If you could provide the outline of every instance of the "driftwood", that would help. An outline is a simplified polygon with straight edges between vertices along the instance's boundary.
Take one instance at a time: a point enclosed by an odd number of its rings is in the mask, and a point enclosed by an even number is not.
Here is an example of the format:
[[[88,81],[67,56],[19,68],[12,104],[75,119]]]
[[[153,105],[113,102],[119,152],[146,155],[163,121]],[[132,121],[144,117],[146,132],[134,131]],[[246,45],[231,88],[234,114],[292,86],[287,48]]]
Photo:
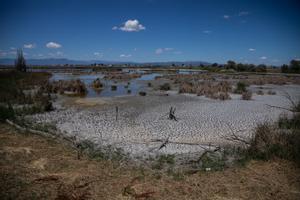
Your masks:
[[[118,116],[119,110],[118,106],[116,106],[116,121],[118,121]]]
[[[175,108],[171,107],[169,111],[169,112],[164,115],[160,117],[160,119],[164,117],[168,116],[168,119],[178,121],[176,116],[175,115],[176,108],[174,107]]]
[[[157,149],[160,150],[165,147],[166,147],[166,146],[169,142],[169,137],[160,145],[161,146]]]
[[[175,108],[171,107],[169,113],[169,118],[170,120],[174,120],[177,121],[177,119],[175,115],[176,108],[174,107]]]

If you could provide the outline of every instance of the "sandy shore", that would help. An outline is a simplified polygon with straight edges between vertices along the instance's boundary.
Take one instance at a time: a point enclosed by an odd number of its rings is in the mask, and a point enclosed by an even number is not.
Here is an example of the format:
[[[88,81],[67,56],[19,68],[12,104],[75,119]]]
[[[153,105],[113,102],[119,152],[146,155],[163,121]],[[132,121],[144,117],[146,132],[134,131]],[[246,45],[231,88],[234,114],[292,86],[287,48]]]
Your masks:
[[[276,121],[282,112],[288,112],[268,105],[289,107],[289,101],[283,96],[286,91],[297,100],[300,96],[300,86],[296,85],[287,85],[281,86],[265,85],[265,91],[271,90],[276,91],[276,95],[253,95],[253,100],[248,101],[240,100],[240,95],[231,94],[231,100],[223,101],[205,98],[192,95],[178,94],[170,92],[169,96],[152,95],[144,97],[136,96],[131,96],[108,98],[85,99],[77,100],[81,106],[86,103],[89,107],[76,107],[74,106],[57,110],[49,113],[35,115],[30,118],[36,122],[48,122],[55,123],[60,131],[69,136],[75,136],[81,140],[89,140],[100,145],[111,145],[114,147],[120,148],[134,157],[144,157],[161,153],[168,154],[189,154],[203,151],[203,146],[214,145],[224,145],[229,142],[223,138],[227,135],[231,134],[232,130],[246,138],[251,134],[258,123],[262,123],[266,121]],[[176,115],[179,121],[169,120],[166,115],[171,106],[176,107]],[[160,145],[168,138],[170,142],[166,147],[159,149]],[[116,106],[118,106],[119,112],[118,120],[116,120]],[[251,90],[255,90],[258,86],[251,86]]]

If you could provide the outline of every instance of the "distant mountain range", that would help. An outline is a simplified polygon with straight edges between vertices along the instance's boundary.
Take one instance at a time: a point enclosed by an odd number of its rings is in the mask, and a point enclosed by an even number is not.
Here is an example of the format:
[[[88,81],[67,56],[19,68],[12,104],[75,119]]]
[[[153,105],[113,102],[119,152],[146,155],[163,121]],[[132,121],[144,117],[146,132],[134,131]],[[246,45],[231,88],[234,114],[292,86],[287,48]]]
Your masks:
[[[141,63],[137,62],[122,62],[114,61],[94,60],[87,61],[83,60],[72,60],[64,58],[48,58],[44,59],[27,59],[26,62],[29,65],[63,65],[67,64],[72,65],[88,65],[96,63],[99,64],[120,64],[141,65],[151,65],[149,66],[158,65],[162,65],[169,66],[173,64],[177,65],[188,65],[197,66],[201,64],[205,65],[209,64],[208,62],[198,61],[188,61],[180,62],[176,61],[172,62],[173,61],[163,62],[145,62]],[[14,65],[14,59],[8,58],[2,58],[4,59],[0,59],[0,65]]]

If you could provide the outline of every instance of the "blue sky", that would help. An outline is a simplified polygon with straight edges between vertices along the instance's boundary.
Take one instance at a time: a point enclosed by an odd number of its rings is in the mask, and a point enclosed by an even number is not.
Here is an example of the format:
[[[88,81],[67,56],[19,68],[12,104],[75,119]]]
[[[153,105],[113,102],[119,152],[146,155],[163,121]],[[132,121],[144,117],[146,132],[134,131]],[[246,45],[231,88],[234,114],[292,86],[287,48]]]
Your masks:
[[[300,1],[287,0],[259,1],[251,0],[247,1],[205,0],[127,0],[87,1],[48,0],[0,0],[0,58],[15,58],[15,48],[23,47],[26,58],[65,58],[83,60],[133,61],[140,62],[171,61],[203,61],[223,63],[230,59],[238,62],[247,63],[280,65],[294,59],[300,59]]]

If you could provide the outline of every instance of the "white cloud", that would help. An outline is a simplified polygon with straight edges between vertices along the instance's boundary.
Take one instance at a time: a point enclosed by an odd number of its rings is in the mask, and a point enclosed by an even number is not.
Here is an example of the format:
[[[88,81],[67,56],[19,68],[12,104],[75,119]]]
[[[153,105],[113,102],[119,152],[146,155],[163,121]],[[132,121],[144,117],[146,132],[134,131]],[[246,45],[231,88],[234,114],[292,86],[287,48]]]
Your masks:
[[[248,11],[240,11],[238,15],[239,16],[246,16],[250,14]]]
[[[46,47],[49,48],[61,48],[62,46],[62,45],[54,42],[50,42],[46,44]]]
[[[121,54],[120,57],[123,58],[128,58],[132,56],[131,54],[126,54],[128,55],[124,54]]]
[[[208,34],[212,33],[212,31],[208,30],[204,30],[203,33]]]
[[[253,48],[249,48],[248,50],[252,52],[257,50]]]
[[[157,54],[161,54],[165,52],[172,51],[175,49],[173,48],[159,48],[155,50],[156,55]]]
[[[225,19],[229,19],[231,17],[228,15],[224,15],[223,18]]]
[[[261,58],[260,56],[260,59],[265,60],[268,58],[266,56],[262,56]]]
[[[132,20],[128,20],[122,25],[124,26],[118,27],[116,26],[112,27],[112,30],[119,30],[127,32],[136,32],[147,29],[141,24],[140,25],[139,21],[136,19]]]
[[[24,44],[24,48],[28,49],[32,49],[35,48],[36,45],[34,44]]]
[[[104,55],[102,53],[98,52],[94,52],[94,55],[98,57],[102,57]]]
[[[10,50],[16,50],[16,48],[14,47],[10,47]]]

